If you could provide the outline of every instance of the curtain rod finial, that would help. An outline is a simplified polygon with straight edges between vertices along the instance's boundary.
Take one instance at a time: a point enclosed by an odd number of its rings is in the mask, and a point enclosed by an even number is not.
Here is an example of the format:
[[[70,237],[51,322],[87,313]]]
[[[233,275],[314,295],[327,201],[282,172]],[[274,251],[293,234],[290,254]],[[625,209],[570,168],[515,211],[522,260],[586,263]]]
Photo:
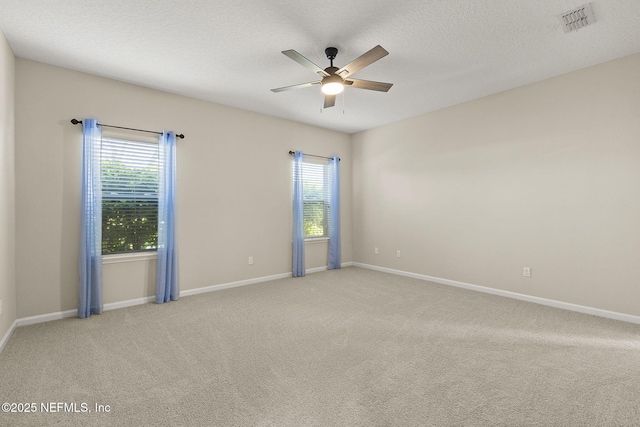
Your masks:
[[[78,121],[78,120],[74,118],[74,119],[71,120],[71,123],[74,125],[76,125],[80,123],[81,125],[82,121]]]

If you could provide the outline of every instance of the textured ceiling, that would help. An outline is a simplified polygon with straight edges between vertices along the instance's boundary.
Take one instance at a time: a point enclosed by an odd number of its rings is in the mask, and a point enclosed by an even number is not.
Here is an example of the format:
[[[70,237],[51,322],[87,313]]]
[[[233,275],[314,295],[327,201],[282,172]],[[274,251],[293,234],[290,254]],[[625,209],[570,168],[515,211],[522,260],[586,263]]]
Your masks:
[[[17,56],[187,96],[350,133],[360,131],[593,65],[640,51],[640,0],[599,0],[591,2],[597,23],[565,35],[555,15],[584,4],[584,0],[351,0],[312,2],[296,0],[189,0],[64,0],[1,0],[0,5],[0,26]],[[347,88],[334,107],[321,112],[322,99],[319,86],[273,94],[269,89],[317,80],[317,76],[279,52],[293,48],[323,68],[329,65],[323,50],[330,45],[340,49],[334,65],[341,67],[379,43],[391,53],[353,76],[357,78],[395,83],[388,93]]]

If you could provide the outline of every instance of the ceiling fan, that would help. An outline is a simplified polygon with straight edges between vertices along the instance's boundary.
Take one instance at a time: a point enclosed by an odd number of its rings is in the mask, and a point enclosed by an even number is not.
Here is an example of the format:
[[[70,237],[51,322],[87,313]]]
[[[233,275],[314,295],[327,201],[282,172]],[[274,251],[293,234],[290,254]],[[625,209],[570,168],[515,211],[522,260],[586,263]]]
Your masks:
[[[336,95],[342,92],[346,86],[363,89],[387,92],[394,84],[349,78],[349,76],[387,55],[387,51],[379,45],[368,51],[345,66],[339,69],[333,65],[333,61],[336,57],[338,53],[338,49],[334,47],[329,47],[325,49],[325,54],[330,61],[331,65],[323,70],[317,65],[306,58],[294,50],[290,50],[282,51],[282,53],[305,67],[318,74],[322,78],[321,80],[289,86],[273,89],[270,90],[273,92],[279,92],[308,87],[320,84],[324,97],[324,109],[335,106]]]

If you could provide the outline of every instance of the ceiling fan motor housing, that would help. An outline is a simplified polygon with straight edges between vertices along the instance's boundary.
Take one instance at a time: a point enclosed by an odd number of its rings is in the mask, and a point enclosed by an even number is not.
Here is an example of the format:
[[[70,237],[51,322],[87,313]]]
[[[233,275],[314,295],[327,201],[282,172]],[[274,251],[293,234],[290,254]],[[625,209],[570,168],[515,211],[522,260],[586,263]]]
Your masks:
[[[344,80],[339,76],[335,74],[332,74],[322,79],[322,85],[333,83],[343,84]]]

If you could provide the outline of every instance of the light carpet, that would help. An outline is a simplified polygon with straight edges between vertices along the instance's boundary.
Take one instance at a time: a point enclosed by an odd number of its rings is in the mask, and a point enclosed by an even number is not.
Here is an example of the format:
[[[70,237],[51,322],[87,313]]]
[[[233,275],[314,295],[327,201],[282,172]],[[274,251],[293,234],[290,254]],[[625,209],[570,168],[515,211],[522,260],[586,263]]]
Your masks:
[[[426,425],[611,426],[640,424],[640,326],[394,275],[352,267],[192,296],[164,305],[149,304],[111,311],[83,320],[72,318],[17,328],[0,356],[0,402],[37,403],[37,413],[0,413],[0,425],[232,426],[421,426]],[[42,412],[41,403],[86,404],[89,412]],[[95,413],[95,404],[109,405],[110,413]]]

